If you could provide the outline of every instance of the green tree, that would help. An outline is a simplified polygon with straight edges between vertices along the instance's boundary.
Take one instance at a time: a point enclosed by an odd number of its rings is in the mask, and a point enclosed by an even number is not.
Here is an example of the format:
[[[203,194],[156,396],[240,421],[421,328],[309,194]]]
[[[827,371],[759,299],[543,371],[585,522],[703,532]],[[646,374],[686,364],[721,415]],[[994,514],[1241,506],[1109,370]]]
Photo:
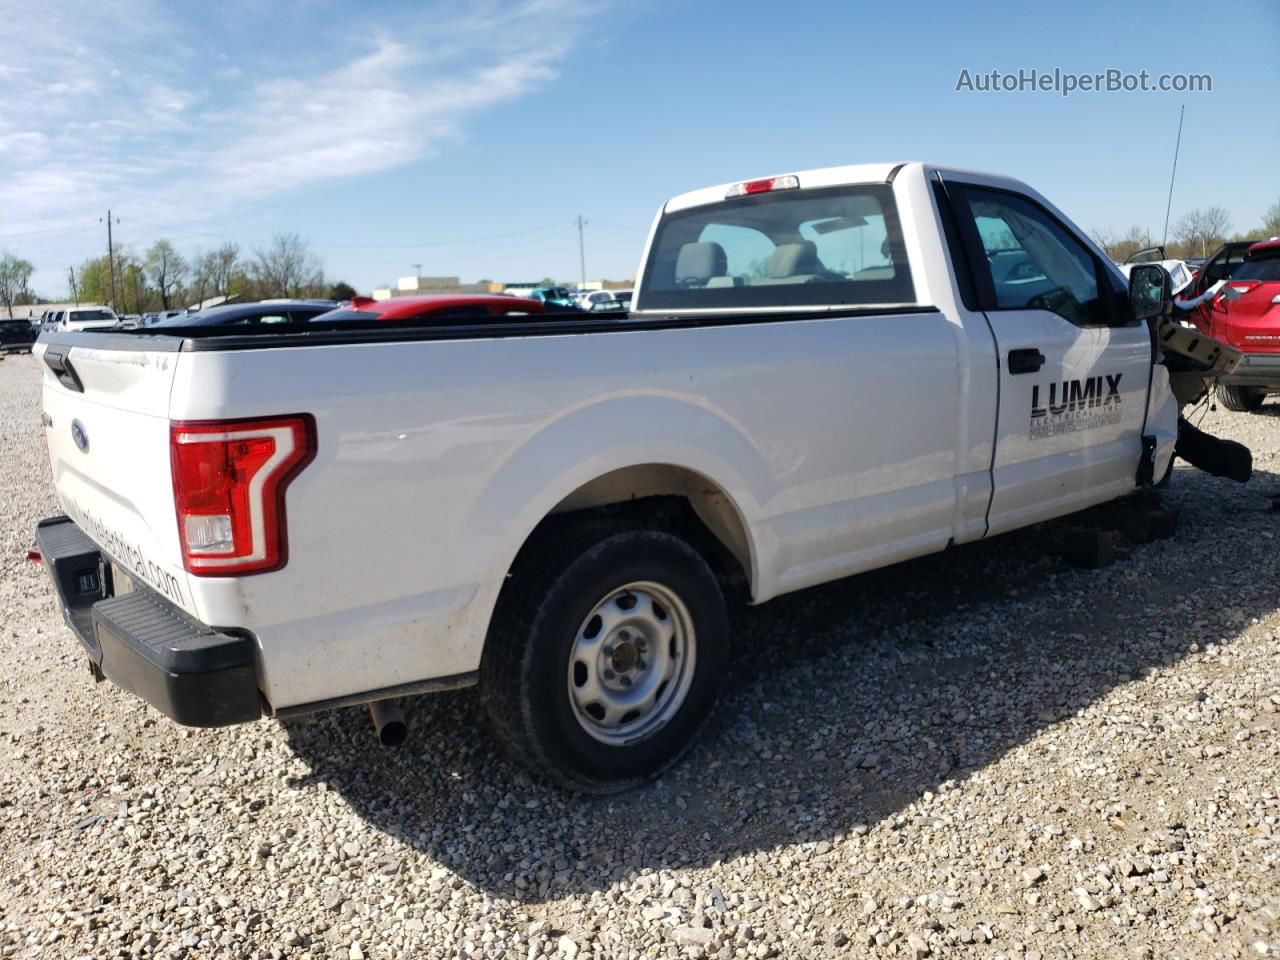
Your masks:
[[[31,263],[8,252],[0,251],[0,303],[8,312],[8,316],[12,318],[14,304],[29,296],[28,284],[34,269]]]
[[[130,305],[129,312],[141,314],[149,309],[151,292],[146,279],[144,265],[135,258],[130,258],[119,272],[117,279],[121,302]]]
[[[80,303],[105,304],[111,300],[109,275],[106,255],[85,260],[76,272]]]
[[[347,301],[353,299],[357,294],[356,289],[344,282],[338,282],[329,287],[328,298],[337,301]]]

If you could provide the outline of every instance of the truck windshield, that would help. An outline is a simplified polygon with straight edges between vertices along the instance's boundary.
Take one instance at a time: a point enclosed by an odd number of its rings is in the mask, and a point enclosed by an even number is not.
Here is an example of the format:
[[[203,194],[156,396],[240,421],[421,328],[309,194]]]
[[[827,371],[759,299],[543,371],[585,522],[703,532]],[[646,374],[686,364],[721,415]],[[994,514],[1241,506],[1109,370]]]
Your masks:
[[[914,304],[915,295],[891,187],[881,184],[803,190],[789,190],[742,197],[671,213],[659,223],[637,303],[640,310]]]

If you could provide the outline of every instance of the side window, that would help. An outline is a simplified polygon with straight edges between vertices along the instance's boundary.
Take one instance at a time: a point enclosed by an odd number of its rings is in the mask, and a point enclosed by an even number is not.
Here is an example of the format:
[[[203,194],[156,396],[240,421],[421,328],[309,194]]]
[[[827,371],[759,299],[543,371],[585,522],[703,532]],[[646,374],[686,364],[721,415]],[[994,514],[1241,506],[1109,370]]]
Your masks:
[[[1229,251],[1225,259],[1225,270],[1221,276],[1228,279],[1234,276],[1244,261],[1248,250],[1248,246],[1242,246]]]
[[[980,275],[985,272],[993,290],[995,310],[1048,310],[1077,325],[1103,325],[1110,321],[1107,305],[1100,291],[1097,265],[1087,248],[1037,205],[1013,194],[970,187],[963,190],[968,214],[976,228],[984,257],[974,267]]]
[[[1226,252],[1224,251],[1212,257],[1204,266],[1202,277],[1199,287],[1201,292],[1211,285],[1224,277],[1226,264]]]

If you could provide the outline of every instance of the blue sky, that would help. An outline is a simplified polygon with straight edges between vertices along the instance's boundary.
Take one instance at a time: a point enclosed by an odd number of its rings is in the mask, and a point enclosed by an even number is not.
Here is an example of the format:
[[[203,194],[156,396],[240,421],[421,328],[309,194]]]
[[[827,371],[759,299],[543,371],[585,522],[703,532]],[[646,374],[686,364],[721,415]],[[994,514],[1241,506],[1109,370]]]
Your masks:
[[[987,4],[657,0],[628,4],[589,0],[489,0],[467,3],[241,1],[203,5],[142,0],[0,0],[0,19],[12,41],[0,66],[0,246],[36,263],[35,289],[48,297],[66,295],[66,269],[106,246],[101,216],[112,207],[119,241],[138,250],[167,235],[187,254],[232,239],[247,253],[279,230],[297,231],[310,241],[332,279],[345,279],[363,291],[412,273],[510,279],[578,276],[576,215],[586,216],[587,275],[621,277],[633,273],[652,214],[667,196],[710,183],[829,164],[920,159],[994,170],[1027,180],[1084,226],[1162,228],[1179,104],[1187,104],[1172,219],[1194,207],[1223,206],[1237,229],[1251,228],[1280,196],[1280,56],[1280,3],[1239,0],[1227,18],[1202,2]],[[1057,68],[1081,74],[1104,70],[1212,74],[1208,93],[956,93],[959,73]]]

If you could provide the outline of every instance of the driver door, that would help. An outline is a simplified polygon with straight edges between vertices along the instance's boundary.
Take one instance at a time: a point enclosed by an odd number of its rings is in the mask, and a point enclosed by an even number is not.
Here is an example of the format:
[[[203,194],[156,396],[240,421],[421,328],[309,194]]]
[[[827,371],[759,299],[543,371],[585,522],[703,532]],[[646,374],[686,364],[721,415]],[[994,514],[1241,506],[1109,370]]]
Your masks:
[[[1071,228],[1031,196],[976,184],[948,183],[963,240],[970,251],[977,296],[996,342],[1000,367],[996,441],[992,469],[993,494],[987,531],[993,534],[1068,513],[1133,489],[1142,450],[1141,437],[1148,391],[1152,347],[1147,326],[1132,320],[1118,281]]]

